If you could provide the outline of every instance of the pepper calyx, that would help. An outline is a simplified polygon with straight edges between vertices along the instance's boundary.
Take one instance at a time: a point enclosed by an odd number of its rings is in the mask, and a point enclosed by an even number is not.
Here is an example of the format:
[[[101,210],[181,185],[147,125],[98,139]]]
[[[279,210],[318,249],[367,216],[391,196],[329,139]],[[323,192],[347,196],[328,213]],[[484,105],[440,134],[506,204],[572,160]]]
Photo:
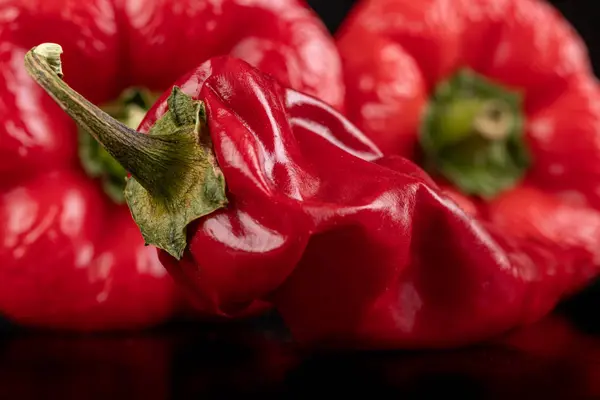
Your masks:
[[[190,222],[224,207],[227,203],[224,177],[216,161],[206,123],[206,115],[203,103],[184,94],[178,87],[174,87],[168,101],[169,111],[157,121],[147,134],[138,132],[112,117],[87,100],[67,85],[58,73],[60,64],[58,45],[44,44],[30,50],[25,57],[26,70],[82,129],[90,133],[123,168],[131,173],[132,177],[128,179],[125,190],[125,198],[132,214],[146,242],[164,250],[177,259],[181,258],[187,245],[186,228]]]
[[[438,85],[431,98],[422,121],[419,138],[425,158],[425,167],[432,173],[441,175],[460,189],[463,193],[489,199],[515,186],[523,177],[532,160],[523,135],[525,118],[523,110],[523,94],[508,89],[469,69],[462,69],[453,76]]]
[[[132,215],[142,234],[146,243],[151,244],[166,251],[174,257],[180,260],[187,245],[186,228],[191,222],[224,207],[227,203],[225,179],[216,162],[207,130],[205,109],[202,102],[193,100],[182,92],[178,87],[174,87],[168,101],[169,111],[151,127],[148,134],[177,148],[175,160],[160,160],[166,164],[158,176],[163,183],[158,190],[148,190],[142,183],[132,177],[127,180],[124,195]]]

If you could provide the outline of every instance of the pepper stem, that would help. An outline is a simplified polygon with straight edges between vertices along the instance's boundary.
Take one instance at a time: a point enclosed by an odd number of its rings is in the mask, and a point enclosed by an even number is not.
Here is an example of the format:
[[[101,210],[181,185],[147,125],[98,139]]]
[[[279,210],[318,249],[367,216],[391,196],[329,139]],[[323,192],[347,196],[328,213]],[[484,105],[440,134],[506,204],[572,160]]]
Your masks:
[[[45,43],[32,49],[25,57],[25,66],[28,72],[55,100],[61,107],[77,124],[88,132],[147,190],[158,195],[166,195],[167,188],[165,178],[170,167],[161,161],[170,158],[179,152],[180,143],[165,140],[138,132],[128,127],[97,107],[75,91],[62,80],[62,70],[60,58],[63,50],[59,44]]]
[[[446,145],[456,143],[474,135],[490,140],[503,140],[510,134],[514,121],[513,113],[510,107],[503,100],[495,99],[459,98],[447,104],[443,110],[438,114],[438,131],[436,136],[439,144]]]
[[[433,173],[441,175],[459,188],[464,193],[489,199],[515,186],[523,177],[530,163],[530,157],[526,142],[523,136],[524,127],[523,99],[520,93],[504,87],[471,70],[465,69],[458,71],[455,75],[437,85],[430,100],[422,121],[419,139],[424,154],[426,167]]]
[[[186,246],[186,228],[189,223],[222,207],[227,203],[224,178],[216,163],[209,137],[206,131],[204,104],[194,100],[175,86],[167,102],[170,110],[145,134],[133,130],[101,110],[67,85],[62,79],[62,68],[60,58],[63,49],[58,44],[46,43],[29,50],[25,57],[25,66],[28,72],[55,100],[70,117],[83,129],[90,133],[133,177],[128,180],[125,190],[125,198],[146,242],[165,250],[178,259],[182,256]]]

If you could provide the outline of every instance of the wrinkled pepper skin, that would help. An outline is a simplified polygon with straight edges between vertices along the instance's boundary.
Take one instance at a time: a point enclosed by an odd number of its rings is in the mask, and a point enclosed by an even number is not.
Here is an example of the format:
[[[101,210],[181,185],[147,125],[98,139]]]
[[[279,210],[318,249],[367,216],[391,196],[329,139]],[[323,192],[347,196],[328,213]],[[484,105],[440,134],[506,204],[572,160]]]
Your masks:
[[[213,58],[174,82],[185,94],[204,101],[208,115],[208,123],[217,158],[226,180],[229,205],[226,209],[191,224],[188,229],[189,247],[181,261],[177,261],[165,252],[159,251],[161,261],[182,287],[189,289],[199,308],[210,314],[228,316],[238,313],[254,301],[263,298],[286,278],[300,258],[308,240],[309,228],[302,206],[304,198],[319,188],[320,162],[331,168],[334,175],[343,174],[329,154],[330,149],[343,156],[348,152],[367,159],[380,157],[379,150],[333,108],[304,94],[280,86],[244,62],[228,58]],[[148,112],[139,129],[145,133],[168,110],[167,101],[170,91],[166,91]],[[306,160],[289,125],[294,125],[294,131],[305,132],[306,145],[313,150]],[[317,131],[323,138],[315,142]]]
[[[115,98],[127,87],[140,86],[162,91],[181,74],[214,55],[229,54],[243,58],[290,86],[315,95],[340,108],[343,100],[340,64],[334,44],[321,24],[304,3],[295,0],[273,1],[253,1],[163,0],[140,1],[8,0],[0,4],[0,191],[0,312],[18,323],[49,328],[85,330],[140,328],[160,322],[171,316],[179,302],[172,280],[159,263],[154,249],[146,247],[126,207],[114,205],[97,184],[84,174],[77,156],[77,133],[75,125],[26,73],[23,67],[23,57],[27,50],[43,41],[55,41],[65,48],[63,64],[69,83],[93,102],[100,104]]]
[[[472,219],[417,166],[403,157],[385,155],[367,138],[334,109],[309,96],[287,89],[240,60],[216,57],[174,83],[187,94],[205,103],[207,122],[217,161],[227,183],[229,204],[224,208],[188,226],[188,247],[180,262],[161,250],[159,258],[176,280],[196,296],[198,303],[218,314],[236,312],[259,297],[273,301],[297,341],[305,344],[359,348],[448,347],[485,339],[545,315],[564,294],[576,289],[597,272],[596,268],[579,268],[586,255],[576,251],[558,253],[534,241],[511,239],[495,226]],[[166,111],[167,92],[147,115],[140,128],[147,131]]]

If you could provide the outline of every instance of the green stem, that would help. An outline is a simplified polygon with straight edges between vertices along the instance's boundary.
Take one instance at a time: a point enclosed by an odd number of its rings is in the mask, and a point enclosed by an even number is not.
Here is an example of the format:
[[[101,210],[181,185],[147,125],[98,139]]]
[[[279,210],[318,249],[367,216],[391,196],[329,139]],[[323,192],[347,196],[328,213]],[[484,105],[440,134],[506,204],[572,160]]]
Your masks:
[[[81,164],[87,175],[98,180],[101,184],[105,193],[117,204],[125,203],[124,190],[126,183],[127,172],[118,161],[113,158],[85,129],[79,127],[79,155]],[[131,87],[122,92],[116,100],[100,105],[100,108],[112,117],[132,129],[136,129],[141,123],[147,112],[158,98],[159,94],[152,92],[145,88]]]
[[[25,57],[25,66],[28,72],[55,100],[68,115],[80,126],[88,132],[148,191],[157,195],[165,195],[166,178],[173,163],[164,162],[176,158],[181,151],[181,143],[140,133],[128,127],[97,107],[75,91],[62,80],[62,73],[60,61],[61,48],[57,45],[43,44],[32,49]]]
[[[178,87],[174,87],[167,101],[168,110],[150,129],[147,135],[133,130],[110,116],[88,101],[62,81],[60,57],[62,50],[58,44],[43,44],[30,50],[25,57],[25,65],[28,72],[82,128],[91,134],[119,164],[132,173],[132,179],[128,179],[124,191],[124,196],[132,215],[146,242],[166,251],[178,260],[182,257],[187,245],[187,227],[192,221],[212,213],[227,204],[224,176],[217,164],[207,130],[203,103],[183,93]]]
[[[458,142],[468,137],[472,134],[473,126],[473,121],[481,108],[481,102],[476,99],[458,99],[449,104],[438,115],[436,125],[437,125],[436,136],[439,145],[444,145]]]
[[[425,164],[431,173],[439,174],[455,185],[465,193],[491,199],[500,193],[513,187],[521,180],[526,172],[530,162],[529,152],[523,134],[524,115],[521,94],[494,82],[468,69],[464,69],[437,85],[431,97],[421,126],[419,139],[425,159]]]
[[[437,133],[436,137],[439,145],[445,145],[457,143],[471,136],[476,135],[491,140],[503,140],[509,135],[513,122],[513,116],[510,108],[502,100],[496,100],[469,98],[458,98],[444,108],[439,114],[437,118]]]

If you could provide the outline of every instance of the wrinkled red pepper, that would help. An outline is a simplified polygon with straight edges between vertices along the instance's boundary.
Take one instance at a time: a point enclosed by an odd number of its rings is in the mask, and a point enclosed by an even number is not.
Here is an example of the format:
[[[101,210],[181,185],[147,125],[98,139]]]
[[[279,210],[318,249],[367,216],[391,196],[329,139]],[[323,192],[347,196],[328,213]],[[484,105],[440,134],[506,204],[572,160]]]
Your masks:
[[[397,156],[381,157],[380,151],[338,112],[312,97],[287,89],[241,60],[216,57],[180,79],[170,94],[166,92],[149,112],[140,127],[148,136],[130,129],[96,110],[56,76],[46,59],[56,65],[56,49],[39,46],[25,57],[30,72],[77,122],[87,127],[132,174],[126,189],[127,202],[146,240],[160,248],[160,259],[175,278],[196,295],[199,305],[216,314],[234,314],[261,297],[273,301],[298,342],[364,348],[434,347],[454,346],[479,341],[546,314],[564,294],[577,288],[598,272],[584,262],[578,252],[557,253],[540,244],[529,240],[514,240],[494,226],[468,217],[416,164]]]
[[[79,150],[88,149],[79,163],[76,127],[26,74],[22,62],[26,51],[44,39],[60,42],[67,51],[64,62],[70,83],[98,105],[117,99],[126,88],[143,88],[150,91],[163,90],[182,73],[213,55],[230,54],[245,59],[290,86],[314,94],[339,107],[343,99],[339,60],[333,43],[322,25],[304,3],[298,1],[166,0],[138,1],[11,0],[0,3],[0,172],[0,313],[24,324],[58,328],[87,330],[141,327],[159,322],[172,314],[176,300],[172,280],[160,265],[153,249],[145,247],[125,207],[116,205],[101,190],[99,182],[111,193],[124,182],[125,172],[88,141]],[[136,104],[122,97],[120,116],[133,120]],[[86,165],[92,157],[92,169]]]

